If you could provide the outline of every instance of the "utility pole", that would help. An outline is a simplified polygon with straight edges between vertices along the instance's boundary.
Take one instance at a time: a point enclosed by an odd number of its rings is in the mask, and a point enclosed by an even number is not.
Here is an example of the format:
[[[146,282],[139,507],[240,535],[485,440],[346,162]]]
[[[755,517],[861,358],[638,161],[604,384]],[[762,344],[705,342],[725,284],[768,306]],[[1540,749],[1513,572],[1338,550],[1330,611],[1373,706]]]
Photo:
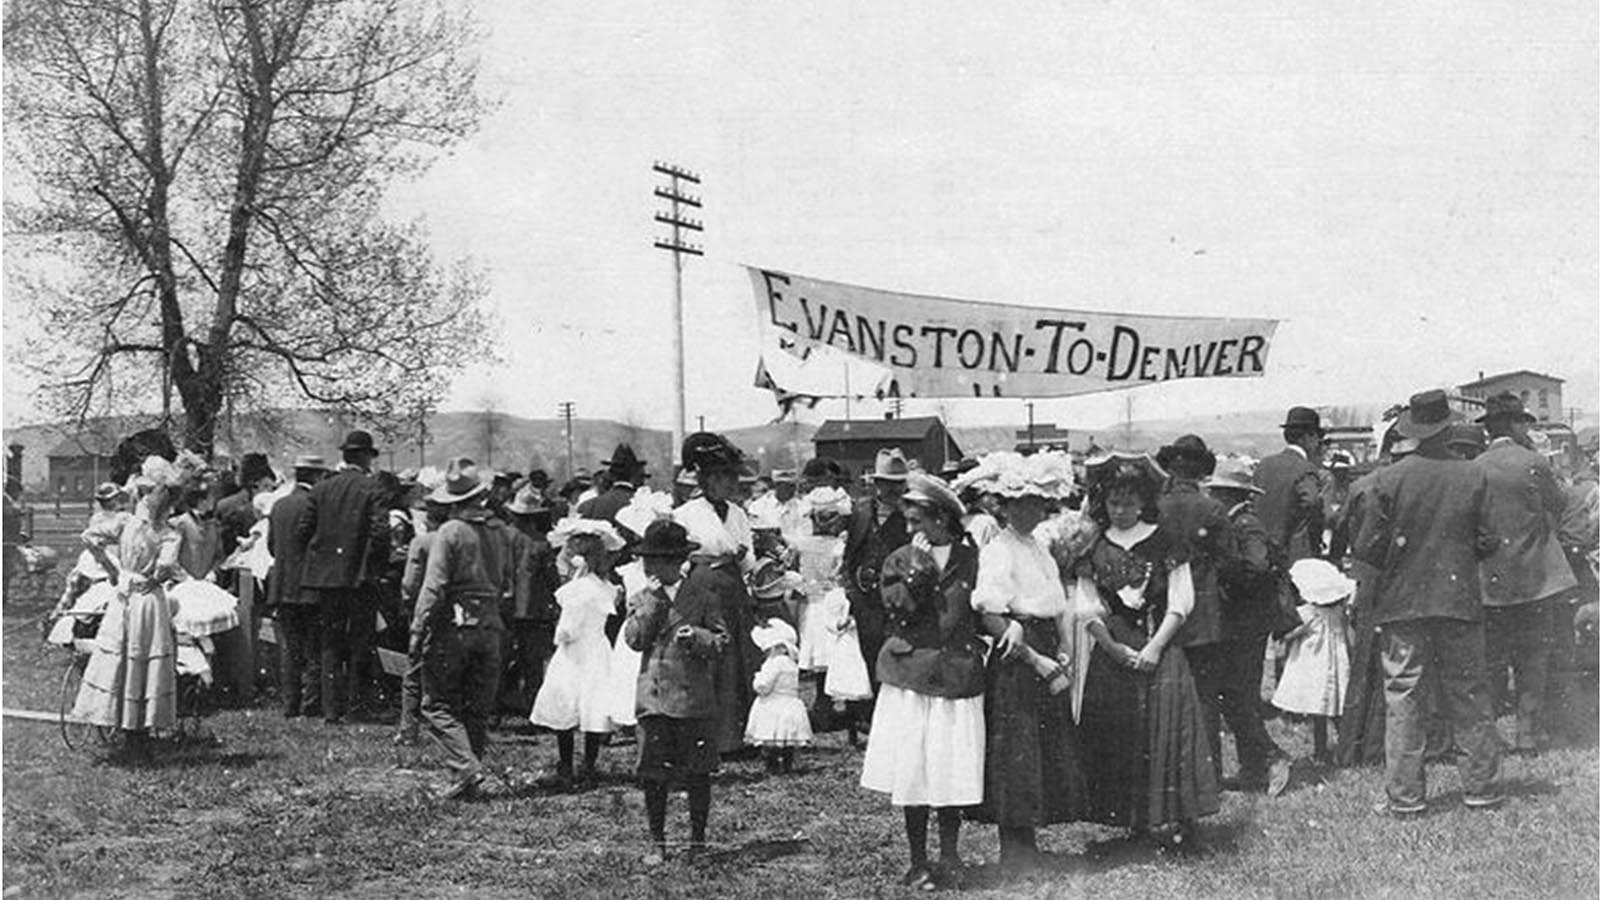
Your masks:
[[[1030,400],[1025,402],[1026,409],[1028,414],[1027,419],[1027,442],[1031,454],[1035,447],[1034,420],[1034,402]]]
[[[697,415],[697,421],[698,425],[697,430],[701,432],[705,431],[705,415]]]
[[[573,416],[576,405],[571,401],[565,401],[558,404],[558,414],[564,423],[564,433],[566,445],[566,459],[567,479],[569,480],[574,477],[573,455]]]
[[[428,427],[427,422],[428,414],[426,404],[419,404],[417,410],[417,419],[418,435],[417,439],[418,457],[418,470],[426,466],[426,447],[428,440]]]
[[[684,241],[685,231],[703,233],[703,222],[685,217],[685,209],[702,209],[701,199],[682,190],[684,184],[701,185],[698,175],[674,165],[657,161],[651,166],[654,172],[667,178],[669,184],[655,186],[654,195],[671,203],[670,212],[656,211],[654,221],[671,226],[671,238],[654,240],[654,246],[672,253],[674,274],[673,339],[676,395],[672,453],[675,459],[680,455],[686,429],[686,406],[683,299],[682,279],[684,254],[703,256],[702,247]]]

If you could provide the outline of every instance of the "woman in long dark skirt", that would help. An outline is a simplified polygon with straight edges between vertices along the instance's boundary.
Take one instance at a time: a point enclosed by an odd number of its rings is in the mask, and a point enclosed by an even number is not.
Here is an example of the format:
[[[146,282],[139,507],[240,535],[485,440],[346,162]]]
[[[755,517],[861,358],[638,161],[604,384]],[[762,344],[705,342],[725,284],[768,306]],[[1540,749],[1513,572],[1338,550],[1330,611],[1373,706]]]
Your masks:
[[[1161,826],[1176,825],[1174,844],[1185,849],[1194,846],[1196,820],[1219,811],[1218,784],[1193,679],[1182,648],[1171,643],[1194,601],[1186,550],[1178,539],[1154,525],[1162,473],[1147,457],[1116,455],[1089,464],[1091,514],[1104,530],[1078,569],[1078,617],[1093,647],[1082,679],[1079,738],[1088,790],[1086,819],[1129,829],[1139,836]]]
[[[988,667],[985,697],[986,743],[983,803],[971,817],[998,825],[1002,865],[1011,868],[1027,867],[1037,861],[1036,828],[1078,820],[1083,810],[1084,784],[1071,712],[1071,660],[1065,651],[1072,635],[1071,613],[1056,561],[1034,532],[1056,501],[1063,500],[1072,487],[1070,464],[1063,454],[1048,452],[1028,457],[1003,452],[991,454],[957,483],[958,490],[971,486],[1001,496],[1006,527],[981,549],[972,605],[983,617],[983,628],[996,639]]]

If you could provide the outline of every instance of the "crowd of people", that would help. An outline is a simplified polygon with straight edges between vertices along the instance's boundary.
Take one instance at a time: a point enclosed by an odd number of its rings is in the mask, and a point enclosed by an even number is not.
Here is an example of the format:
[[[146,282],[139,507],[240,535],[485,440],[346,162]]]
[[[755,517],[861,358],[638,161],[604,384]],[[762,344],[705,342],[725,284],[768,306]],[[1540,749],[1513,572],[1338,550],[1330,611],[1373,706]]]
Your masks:
[[[633,732],[654,862],[666,857],[667,800],[674,785],[688,792],[690,852],[707,845],[714,774],[727,757],[758,755],[775,778],[797,770],[819,730],[866,736],[859,783],[902,810],[910,855],[903,883],[926,891],[960,882],[962,822],[994,823],[1006,868],[1037,862],[1036,829],[1081,820],[1124,829],[1180,852],[1195,847],[1224,790],[1284,792],[1295,770],[1264,724],[1279,713],[1307,723],[1316,763],[1385,765],[1384,815],[1412,816],[1427,810],[1426,764],[1458,758],[1466,807],[1491,810],[1507,800],[1496,781],[1502,752],[1533,753],[1590,737],[1600,518],[1592,450],[1577,472],[1558,470],[1528,436],[1532,418],[1514,395],[1495,397],[1474,423],[1437,391],[1416,394],[1385,437],[1379,465],[1364,474],[1330,454],[1317,411],[1297,406],[1285,416],[1283,451],[1259,460],[1219,458],[1193,434],[1148,453],[1107,452],[1078,462],[1059,452],[994,452],[936,474],[886,448],[860,479],[823,457],[796,471],[757,475],[736,446],[715,433],[689,435],[669,490],[656,490],[631,447],[618,446],[599,476],[556,487],[543,472],[495,473],[458,458],[441,473],[375,473],[372,436],[356,430],[339,446],[340,463],[302,454],[282,480],[259,454],[245,457],[237,488],[208,503],[203,465],[151,457],[127,486],[105,485],[85,539],[79,585],[108,581],[106,614],[77,707],[86,718],[140,735],[171,724],[170,592],[179,581],[261,578],[277,635],[281,713],[339,724],[382,703],[373,642],[401,662],[397,743],[431,734],[451,774],[444,797],[470,798],[492,778],[487,735],[505,724],[555,733],[560,761],[547,783],[572,790],[594,780],[599,756],[618,732]],[[1223,730],[1232,734],[1237,769],[1224,772]],[[928,856],[929,819],[937,821],[938,859]],[[1501,711],[1516,723],[1508,739],[1495,729]]]

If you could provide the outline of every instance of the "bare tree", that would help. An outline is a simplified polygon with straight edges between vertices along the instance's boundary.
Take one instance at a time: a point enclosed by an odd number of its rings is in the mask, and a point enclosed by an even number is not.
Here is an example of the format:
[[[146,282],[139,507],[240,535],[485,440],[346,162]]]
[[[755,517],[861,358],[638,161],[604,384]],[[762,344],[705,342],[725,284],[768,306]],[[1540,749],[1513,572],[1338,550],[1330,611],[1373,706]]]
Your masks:
[[[419,224],[385,222],[379,211],[386,187],[422,172],[440,150],[472,133],[484,109],[474,90],[476,27],[445,0],[12,0],[5,17],[7,161],[15,164],[7,223],[83,276],[64,286],[38,288],[33,304],[42,336],[34,349],[58,410],[81,416],[155,396],[181,402],[186,443],[208,453],[227,402],[241,410],[296,398],[370,419],[394,419],[438,399],[455,369],[488,353],[481,276],[463,262],[444,268],[432,260]]]

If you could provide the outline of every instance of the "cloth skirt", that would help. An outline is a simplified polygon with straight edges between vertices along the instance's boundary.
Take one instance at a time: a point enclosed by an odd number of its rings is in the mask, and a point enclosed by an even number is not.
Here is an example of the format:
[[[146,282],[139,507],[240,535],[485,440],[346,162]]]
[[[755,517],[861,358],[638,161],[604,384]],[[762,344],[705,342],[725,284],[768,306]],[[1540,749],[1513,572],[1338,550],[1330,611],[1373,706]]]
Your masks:
[[[173,627],[171,602],[161,587],[153,584],[116,597],[107,608],[74,705],[73,715],[90,723],[136,731],[174,727],[177,720],[177,640]]]
[[[1350,656],[1341,636],[1312,645],[1303,639],[1292,643],[1272,700],[1273,705],[1288,712],[1310,715],[1337,717],[1342,713],[1350,677]]]
[[[1181,647],[1168,646],[1154,672],[1138,672],[1117,664],[1096,646],[1089,665],[1079,728],[1082,745],[1084,773],[1089,788],[1087,819],[1098,823],[1127,828],[1141,828],[1181,822],[1216,813],[1219,809],[1217,777],[1191,672]],[[1110,626],[1114,637],[1129,646],[1142,647],[1146,638],[1114,618]]]
[[[884,684],[876,702],[860,782],[863,788],[888,795],[895,806],[969,807],[983,800],[985,770],[985,701],[982,696],[959,699],[939,698]]]
[[[746,723],[745,740],[748,744],[763,746],[784,747],[810,746],[813,739],[808,712],[800,698],[794,694],[774,694],[757,697],[753,703]]]
[[[826,671],[829,665],[829,652],[833,643],[833,636],[827,628],[822,595],[814,597],[802,596],[798,611],[799,624],[797,629],[799,640],[798,668],[802,671]]]
[[[1033,668],[1019,660],[1003,660],[994,652],[989,661],[985,699],[986,734],[983,803],[971,817],[1006,827],[1032,827],[1075,821],[1083,816],[1085,789],[1077,732],[1072,721],[1070,690],[1053,696]],[[1033,620],[1024,623],[1024,640],[1036,651],[1053,659],[1060,643],[1055,621]]]
[[[608,676],[609,680],[607,709],[612,722],[619,727],[630,727],[636,725],[636,697],[642,654],[629,646],[619,633],[613,645]]]
[[[557,731],[577,729],[590,733],[607,733],[613,730],[610,673],[613,648],[602,632],[597,631],[566,644],[558,645],[552,657],[529,718],[532,723]]]
[[[871,683],[856,629],[853,625],[841,632],[827,634],[832,643],[827,653],[828,661],[825,694],[832,699],[849,701],[870,699],[873,695]]]

